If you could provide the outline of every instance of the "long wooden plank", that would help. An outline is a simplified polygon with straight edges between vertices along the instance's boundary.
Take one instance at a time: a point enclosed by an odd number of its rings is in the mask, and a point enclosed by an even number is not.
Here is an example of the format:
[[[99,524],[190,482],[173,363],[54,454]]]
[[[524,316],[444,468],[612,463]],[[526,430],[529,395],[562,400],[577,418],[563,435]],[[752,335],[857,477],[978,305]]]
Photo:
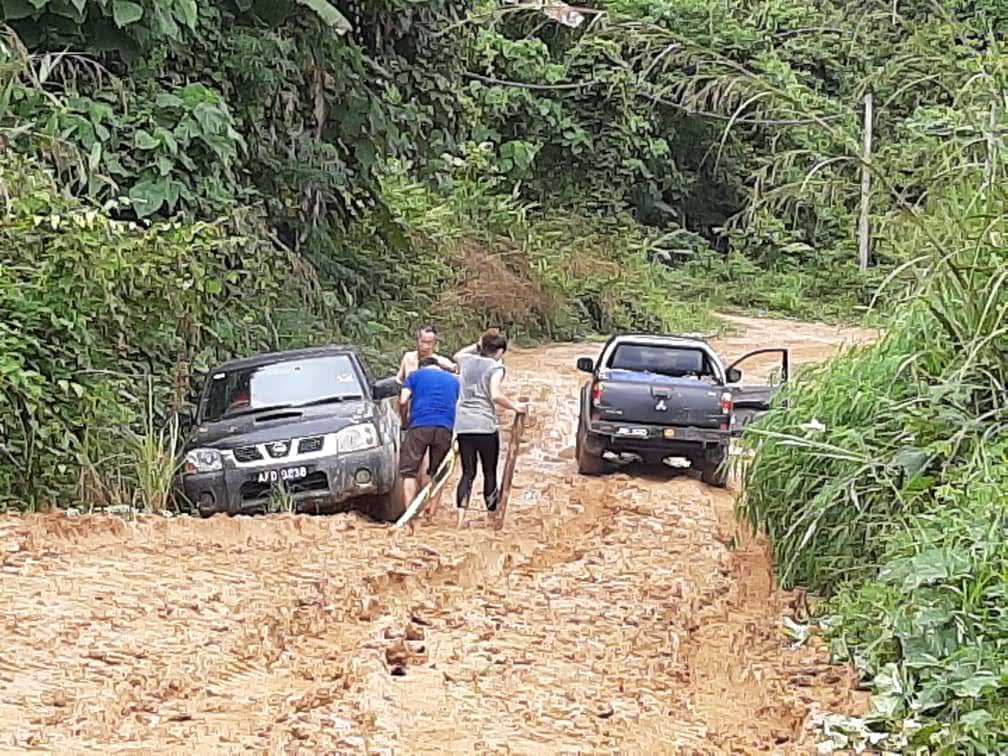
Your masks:
[[[495,529],[500,530],[503,526],[507,508],[514,472],[526,421],[527,414],[516,414],[510,436],[505,465],[500,486],[500,496],[496,516]],[[520,397],[519,401],[527,405],[529,397]]]
[[[395,528],[401,528],[422,511],[428,502],[443,486],[451,475],[457,455],[457,447],[454,437],[451,448],[431,480],[417,495],[394,525]]]

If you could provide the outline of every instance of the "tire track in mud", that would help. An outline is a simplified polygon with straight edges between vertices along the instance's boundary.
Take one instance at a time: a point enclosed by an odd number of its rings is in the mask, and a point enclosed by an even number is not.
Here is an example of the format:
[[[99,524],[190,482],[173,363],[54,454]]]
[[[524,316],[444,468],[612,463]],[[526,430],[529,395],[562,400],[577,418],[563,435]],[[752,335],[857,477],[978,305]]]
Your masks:
[[[532,413],[505,530],[453,530],[451,510],[410,537],[351,515],[190,520],[44,516],[0,518],[0,620],[0,746],[77,752],[83,750],[239,752],[509,752],[642,751],[659,753],[808,752],[810,718],[818,710],[854,711],[861,705],[843,671],[826,665],[823,651],[813,643],[795,652],[785,649],[779,623],[795,598],[774,590],[765,548],[735,528],[731,494],[668,473],[581,479],[572,464],[578,381],[572,362],[593,347],[561,345],[509,355],[511,380],[532,398]],[[762,346],[787,333],[797,359],[821,358],[845,335],[821,326],[742,320],[743,334],[720,344],[732,354]]]

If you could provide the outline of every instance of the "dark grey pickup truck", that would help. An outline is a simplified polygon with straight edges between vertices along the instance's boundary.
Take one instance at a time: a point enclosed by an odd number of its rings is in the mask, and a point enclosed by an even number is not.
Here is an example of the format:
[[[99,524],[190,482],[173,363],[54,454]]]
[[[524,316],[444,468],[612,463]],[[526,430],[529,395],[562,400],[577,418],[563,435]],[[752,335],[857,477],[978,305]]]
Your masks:
[[[787,349],[765,349],[749,352],[726,368],[717,353],[702,339],[647,335],[615,335],[605,344],[597,361],[590,358],[578,359],[577,368],[593,376],[582,388],[575,454],[580,474],[602,475],[618,463],[639,462],[655,464],[674,458],[685,459],[701,473],[704,482],[722,488],[726,482],[726,459],[731,437],[740,434],[742,428],[757,415],[769,409],[771,399],[789,373],[789,353]],[[739,364],[749,358],[770,353],[781,354],[780,384],[742,385]]]
[[[381,519],[395,518],[403,508],[396,498],[400,424],[393,397],[401,390],[395,378],[373,381],[363,357],[351,347],[333,346],[259,355],[222,364],[210,372],[200,393],[193,397],[197,409],[189,419],[180,472],[176,482],[176,496],[203,515],[264,512],[272,506],[279,492],[285,494],[293,511],[317,513],[352,507],[358,502],[373,500],[373,513]]]

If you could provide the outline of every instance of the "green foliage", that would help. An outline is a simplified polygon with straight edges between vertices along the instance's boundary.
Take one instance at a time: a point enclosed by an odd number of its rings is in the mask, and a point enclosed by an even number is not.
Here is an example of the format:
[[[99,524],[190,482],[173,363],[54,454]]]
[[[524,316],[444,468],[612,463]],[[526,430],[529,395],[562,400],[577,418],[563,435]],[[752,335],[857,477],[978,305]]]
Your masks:
[[[44,171],[7,151],[0,162],[0,196],[4,197],[0,230],[0,440],[0,502],[30,501],[35,497],[53,502],[70,501],[84,460],[106,473],[119,466],[126,451],[123,429],[134,427],[141,436],[146,381],[153,376],[158,407],[168,409],[170,395],[182,393],[171,383],[180,359],[201,367],[224,354],[245,353],[304,341],[304,336],[283,334],[280,320],[291,303],[290,291],[307,290],[288,254],[229,232],[223,224],[157,224],[147,227],[111,219],[100,210],[63,198]],[[312,322],[311,308],[295,303],[301,325]],[[315,338],[324,339],[327,331],[316,326]]]
[[[940,144],[931,143],[931,165],[919,171],[929,181],[926,209],[892,221],[890,230],[908,264],[889,277],[905,279],[915,292],[890,321],[886,336],[876,345],[852,351],[800,377],[747,438],[755,456],[746,470],[740,514],[769,534],[783,584],[801,584],[831,594],[829,627],[837,654],[858,664],[873,683],[876,724],[892,734],[890,748],[911,753],[992,753],[1008,748],[1008,646],[1002,612],[1008,584],[1004,531],[1008,469],[1004,437],[1008,422],[1004,388],[1008,375],[1004,338],[1008,330],[1008,267],[1003,244],[1008,227],[1008,199],[1000,139],[988,138],[977,144],[974,127],[945,133]],[[977,60],[985,75],[957,91],[954,111],[929,115],[918,146],[932,139],[937,117],[947,124],[953,112],[971,124],[986,112],[989,138],[998,132],[1006,77],[1003,55]]]
[[[491,145],[468,144],[461,156],[444,155],[443,189],[437,190],[411,178],[406,165],[392,164],[382,181],[384,205],[356,225],[336,261],[344,284],[361,294],[370,333],[382,343],[398,345],[422,318],[431,318],[461,346],[490,323],[506,327],[513,337],[563,339],[623,329],[668,331],[716,331],[716,325],[705,309],[685,306],[667,296],[672,274],[653,262],[660,241],[642,233],[629,217],[606,223],[571,214],[534,214],[531,208],[500,190],[507,180],[507,168],[496,164]],[[392,302],[382,296],[387,290],[400,292]]]

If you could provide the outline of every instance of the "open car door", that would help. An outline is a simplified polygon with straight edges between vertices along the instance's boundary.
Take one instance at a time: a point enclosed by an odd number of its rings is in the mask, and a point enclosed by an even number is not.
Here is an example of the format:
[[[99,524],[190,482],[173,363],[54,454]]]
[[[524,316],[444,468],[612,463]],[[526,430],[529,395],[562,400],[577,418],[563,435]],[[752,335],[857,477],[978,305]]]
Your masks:
[[[772,399],[788,379],[790,372],[789,350],[785,348],[755,350],[744,355],[731,364],[726,370],[726,380],[729,392],[733,393],[735,424],[731,435],[738,436],[751,421],[769,410]],[[743,373],[738,366],[752,358],[770,354],[780,354],[780,366],[771,368],[765,382],[742,383]]]

